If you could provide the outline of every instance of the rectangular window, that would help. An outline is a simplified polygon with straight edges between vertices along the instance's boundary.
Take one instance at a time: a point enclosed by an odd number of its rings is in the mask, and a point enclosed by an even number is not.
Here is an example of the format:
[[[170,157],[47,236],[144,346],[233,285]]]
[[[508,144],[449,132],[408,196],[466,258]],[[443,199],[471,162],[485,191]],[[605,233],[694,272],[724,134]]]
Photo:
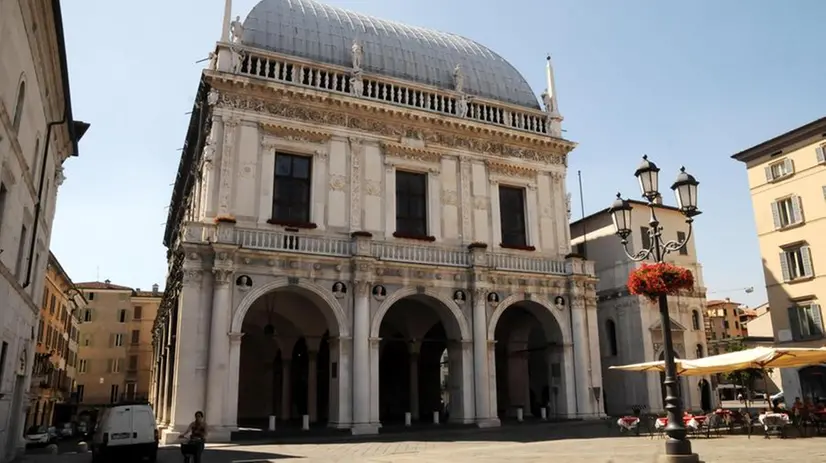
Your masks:
[[[140,306],[135,306],[133,312],[133,319],[136,320],[140,320],[142,317],[142,307]]]
[[[138,359],[137,355],[131,355],[128,360],[128,370],[131,371],[136,371],[137,369],[138,363]]]
[[[808,245],[803,245],[785,248],[780,254],[781,271],[784,282],[792,281],[798,279],[812,277],[814,274],[812,265],[811,252]]]
[[[44,321],[41,319],[38,324],[37,341],[38,343],[42,343],[44,338]]]
[[[88,371],[88,360],[86,359],[82,359],[79,361],[78,368],[78,373],[83,374],[87,373]]]
[[[767,182],[772,182],[790,175],[794,173],[793,161],[787,158],[765,167],[765,174]]]
[[[95,297],[95,293],[93,292],[89,292],[87,295],[87,299],[91,301],[92,299],[93,301]]]
[[[76,395],[78,403],[82,403],[84,399],[84,385],[77,385],[76,388]]]
[[[8,354],[8,349],[9,343],[4,341],[2,343],[2,347],[0,347],[0,385],[3,385],[5,377],[7,356]]]
[[[113,346],[116,347],[121,347],[123,346],[124,336],[122,333],[118,333],[113,335]]]
[[[789,308],[789,321],[792,334],[794,340],[818,339],[823,337],[823,326],[821,308],[819,304],[815,303],[810,303],[806,304],[796,305]]]
[[[525,192],[524,188],[511,187],[499,185],[499,194],[500,221],[502,238],[502,246],[507,247],[527,247],[525,200]]]
[[[427,236],[427,178],[426,174],[396,171],[396,233],[403,236],[422,237]]]
[[[53,293],[51,296],[49,307],[49,310],[50,314],[54,315],[55,311],[56,301],[56,297]]]
[[[125,323],[127,318],[127,311],[124,309],[120,309],[118,312],[118,322],[121,323]]]
[[[826,163],[826,144],[825,144],[816,148],[816,159],[818,164],[822,163]]]
[[[305,224],[310,222],[311,170],[311,161],[309,157],[276,153],[273,194],[272,219],[279,222]]]
[[[28,230],[26,226],[22,224],[18,245],[18,253],[16,262],[15,273],[15,277],[19,280],[23,275],[24,260],[26,247],[26,243],[28,236]]]
[[[86,322],[91,322],[92,320],[92,309],[86,309],[84,312],[84,316],[83,321]]]
[[[686,239],[686,235],[685,232],[682,232],[678,231],[677,234],[677,238],[678,242],[682,242]],[[686,243],[681,249],[680,247],[679,254],[682,255],[687,255],[689,254],[688,249],[688,243]]]
[[[642,249],[651,249],[651,243],[650,228],[645,226],[640,227],[640,233]]]
[[[800,196],[793,196],[781,199],[771,203],[774,228],[779,229],[803,222],[802,205],[802,200]]]
[[[126,386],[126,400],[134,400],[136,396],[136,391],[137,387],[136,383],[127,383]]]
[[[5,184],[0,183],[0,232],[2,232],[2,227],[5,209],[6,200],[7,196],[7,190]]]
[[[115,384],[112,384],[110,388],[110,403],[114,403],[118,402],[119,398],[119,385]]]
[[[131,335],[131,344],[134,345],[139,344],[140,340],[140,331],[138,330],[132,330]]]
[[[109,359],[108,362],[108,372],[111,373],[119,373],[120,371],[120,360],[119,358],[115,358],[113,359]]]

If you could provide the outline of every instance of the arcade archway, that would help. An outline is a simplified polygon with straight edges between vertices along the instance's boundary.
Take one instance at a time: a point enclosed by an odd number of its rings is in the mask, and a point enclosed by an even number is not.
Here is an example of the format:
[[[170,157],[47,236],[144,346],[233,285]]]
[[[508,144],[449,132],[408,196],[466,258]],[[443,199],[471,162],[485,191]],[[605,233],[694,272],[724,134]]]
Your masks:
[[[253,302],[244,316],[242,324],[242,341],[239,365],[238,426],[262,428],[266,426],[270,416],[275,416],[279,421],[300,423],[303,415],[308,415],[311,423],[324,424],[339,417],[335,407],[338,402],[337,376],[332,372],[337,366],[338,353],[335,344],[339,331],[334,312],[322,298],[307,289],[289,287],[277,289],[263,295]]]
[[[557,320],[547,307],[533,301],[519,301],[505,307],[498,319],[492,321],[495,325],[493,336],[495,345],[496,408],[500,420],[515,417],[521,408],[525,417],[540,416],[543,407],[550,416],[562,416],[568,413],[566,389],[564,336]]]
[[[464,354],[470,348],[462,343],[463,327],[456,314],[441,301],[425,294],[415,294],[398,299],[378,314],[381,318],[379,328],[378,363],[378,420],[382,423],[404,422],[405,413],[410,412],[413,421],[432,422],[434,412],[438,412],[440,421],[464,422],[473,418],[464,413],[468,408],[463,372],[469,356]]]

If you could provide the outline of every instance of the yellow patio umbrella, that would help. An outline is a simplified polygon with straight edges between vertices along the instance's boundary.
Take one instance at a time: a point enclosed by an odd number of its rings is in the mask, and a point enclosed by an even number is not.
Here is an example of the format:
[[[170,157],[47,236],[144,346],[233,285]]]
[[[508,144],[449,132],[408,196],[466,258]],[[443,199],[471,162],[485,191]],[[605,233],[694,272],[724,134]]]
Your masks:
[[[683,367],[686,371],[685,375],[698,376],[732,372],[747,369],[793,368],[822,363],[826,362],[826,348],[795,348],[773,347],[755,347],[755,348],[696,359],[683,361]]]
[[[610,366],[609,369],[626,371],[649,372],[665,372],[665,362],[661,359],[660,361],[656,361],[616,366]],[[687,375],[683,364],[686,360],[679,359],[675,359],[675,363],[677,375]]]

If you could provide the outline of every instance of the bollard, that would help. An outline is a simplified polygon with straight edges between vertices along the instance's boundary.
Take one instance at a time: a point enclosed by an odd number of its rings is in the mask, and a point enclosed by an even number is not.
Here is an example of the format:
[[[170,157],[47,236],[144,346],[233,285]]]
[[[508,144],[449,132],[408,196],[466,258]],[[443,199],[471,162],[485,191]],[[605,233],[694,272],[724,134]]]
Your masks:
[[[307,431],[309,430],[309,415],[306,415],[306,414],[302,416],[302,430]]]
[[[86,442],[82,441],[78,443],[78,453],[87,453],[88,451],[88,445]]]
[[[440,415],[438,411],[434,411],[433,414],[433,423],[437,425],[439,424],[439,415]]]
[[[523,422],[523,408],[519,407],[518,409],[517,407],[517,421],[519,422]]]
[[[55,444],[49,444],[47,447],[47,452],[48,450],[49,454],[56,455],[58,454],[58,446]]]
[[[541,410],[541,419],[543,420],[547,420],[547,409],[544,407],[542,407]]]
[[[275,431],[276,429],[276,416],[274,415],[270,415],[269,418],[269,425],[268,427],[269,431]]]
[[[410,427],[412,423],[412,416],[411,412],[405,412],[405,416],[404,421],[406,427]]]

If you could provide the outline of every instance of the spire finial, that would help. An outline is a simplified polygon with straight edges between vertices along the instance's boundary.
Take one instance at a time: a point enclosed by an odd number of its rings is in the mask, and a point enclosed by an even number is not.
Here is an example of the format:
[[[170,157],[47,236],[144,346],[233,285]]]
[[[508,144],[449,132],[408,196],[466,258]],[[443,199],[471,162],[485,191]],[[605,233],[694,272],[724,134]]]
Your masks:
[[[232,0],[225,0],[225,7],[223,21],[222,25],[221,42],[225,43],[229,42],[230,38],[230,31],[232,20],[231,14],[232,8]]]

